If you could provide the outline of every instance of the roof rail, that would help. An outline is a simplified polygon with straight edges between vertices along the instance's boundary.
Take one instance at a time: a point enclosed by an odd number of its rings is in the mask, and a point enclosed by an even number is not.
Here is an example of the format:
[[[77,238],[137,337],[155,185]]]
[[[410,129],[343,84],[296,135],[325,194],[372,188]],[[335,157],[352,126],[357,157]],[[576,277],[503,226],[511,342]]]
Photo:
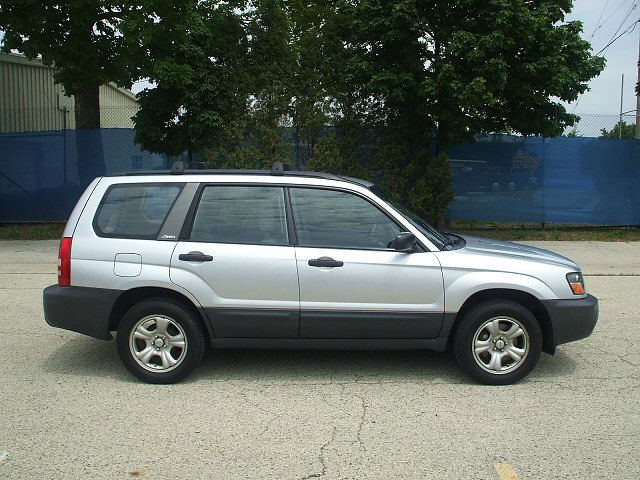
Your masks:
[[[347,182],[370,188],[374,185],[369,181],[322,172],[296,171],[290,169],[289,165],[279,162],[274,163],[271,170],[225,169],[185,169],[183,161],[175,161],[170,170],[156,170],[117,172],[111,174],[108,176],[134,176],[157,175],[219,175],[259,175],[286,176],[314,178]]]

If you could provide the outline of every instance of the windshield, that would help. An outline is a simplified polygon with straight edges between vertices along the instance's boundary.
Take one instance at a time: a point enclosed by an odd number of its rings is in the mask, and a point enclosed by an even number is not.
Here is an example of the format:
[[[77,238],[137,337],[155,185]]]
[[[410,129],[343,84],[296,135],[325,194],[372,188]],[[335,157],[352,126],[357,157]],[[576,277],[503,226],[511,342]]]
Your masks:
[[[449,241],[446,235],[435,227],[431,225],[410,209],[389,197],[376,187],[372,187],[370,190],[387,203],[396,209],[400,213],[416,228],[424,235],[435,245],[441,250]]]

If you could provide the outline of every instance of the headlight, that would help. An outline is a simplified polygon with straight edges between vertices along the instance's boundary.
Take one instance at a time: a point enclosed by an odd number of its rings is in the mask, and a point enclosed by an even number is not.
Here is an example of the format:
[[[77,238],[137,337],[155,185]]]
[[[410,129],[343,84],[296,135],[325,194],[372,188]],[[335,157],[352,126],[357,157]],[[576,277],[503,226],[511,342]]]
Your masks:
[[[566,275],[567,280],[572,291],[576,295],[582,295],[586,293],[585,287],[584,286],[584,282],[582,274],[578,272],[573,272]]]

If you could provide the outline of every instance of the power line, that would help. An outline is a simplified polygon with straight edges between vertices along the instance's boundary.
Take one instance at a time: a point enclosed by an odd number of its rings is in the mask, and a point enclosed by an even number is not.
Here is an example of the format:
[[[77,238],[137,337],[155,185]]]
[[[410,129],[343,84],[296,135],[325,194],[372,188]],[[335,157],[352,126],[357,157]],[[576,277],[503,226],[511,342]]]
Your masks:
[[[600,29],[602,25],[600,23],[607,8],[609,4],[610,0],[607,0],[596,23],[596,26],[593,31],[589,37],[589,39],[593,38],[596,32]]]
[[[623,32],[619,35],[613,39],[595,55],[597,56],[604,52],[607,48],[617,41],[620,38],[626,34],[634,31],[636,26],[640,23],[640,17],[638,20],[633,23]]]
[[[616,36],[633,11],[634,11],[638,4],[637,0],[633,5],[616,31],[607,45],[596,54],[596,56],[601,54],[619,38],[628,32],[627,30],[617,37]],[[629,0],[624,0],[614,11],[610,13],[604,21],[600,24],[600,20],[603,16],[609,3],[609,0],[606,3],[602,11],[596,27],[590,36],[589,39],[593,37],[598,30],[615,14],[626,4],[627,4]],[[583,95],[581,94],[577,98],[572,110],[571,113],[574,114]],[[633,30],[638,22],[636,22],[629,27]]]
[[[609,20],[629,2],[629,0],[624,0],[620,5],[607,16],[597,28],[598,29],[602,28]]]
[[[629,0],[624,0],[610,13],[607,16],[603,21],[601,21],[608,7],[610,0],[607,0],[596,23],[596,26],[587,39],[587,40],[591,40],[595,35],[608,21],[612,19],[614,15],[620,11],[623,7],[629,3]],[[606,46],[597,53],[596,56],[600,55],[603,52],[623,35],[629,32],[629,27],[633,31],[640,20],[629,26],[627,30],[617,37],[616,36],[633,11],[637,8],[638,4],[636,0]],[[580,94],[574,104],[571,113],[574,114],[584,94]]]
[[[630,16],[633,11],[637,8],[638,2],[636,1],[631,8],[612,36],[608,44],[595,55],[598,55],[608,48],[612,44],[619,38],[627,32],[623,32],[621,35],[616,37]],[[635,27],[636,22],[631,25]]]

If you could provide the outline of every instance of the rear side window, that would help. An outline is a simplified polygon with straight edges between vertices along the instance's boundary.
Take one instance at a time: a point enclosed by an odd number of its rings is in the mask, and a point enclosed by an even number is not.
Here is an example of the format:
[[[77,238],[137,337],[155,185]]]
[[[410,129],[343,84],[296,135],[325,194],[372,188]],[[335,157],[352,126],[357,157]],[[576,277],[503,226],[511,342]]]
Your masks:
[[[190,237],[191,241],[215,243],[227,243],[267,245],[288,245],[288,236],[283,187],[242,186],[206,186],[203,191],[194,219]]]
[[[168,214],[182,187],[175,184],[124,184],[112,186],[108,189],[99,207],[94,220],[94,228],[97,234],[104,237],[151,239],[156,238]]]

